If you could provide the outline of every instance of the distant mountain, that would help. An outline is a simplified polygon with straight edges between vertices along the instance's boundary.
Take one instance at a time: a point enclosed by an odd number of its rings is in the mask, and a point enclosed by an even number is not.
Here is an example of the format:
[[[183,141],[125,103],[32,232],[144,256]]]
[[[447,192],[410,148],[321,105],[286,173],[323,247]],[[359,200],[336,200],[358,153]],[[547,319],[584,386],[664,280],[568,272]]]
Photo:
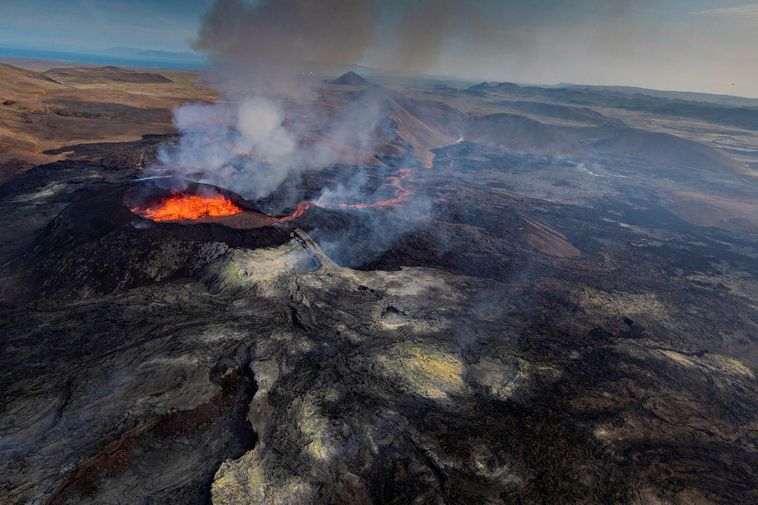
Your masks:
[[[579,143],[574,141],[565,134],[565,129],[546,124],[520,115],[504,113],[495,113],[472,118],[465,127],[464,135],[467,140],[500,147],[515,152],[554,155],[575,155],[582,154],[584,150]]]
[[[55,68],[48,70],[41,75],[60,84],[100,84],[118,82],[153,84],[171,83],[172,81],[161,74],[155,73],[140,72],[113,66],[107,66],[103,67],[77,67]]]
[[[465,93],[472,95],[491,95],[511,100],[545,100],[570,105],[617,108],[675,117],[680,117],[751,130],[758,130],[758,106],[735,106],[701,101],[671,98],[640,93],[632,94],[610,89],[606,87],[576,86],[561,87],[523,86],[511,83],[492,83],[484,82],[465,89]],[[729,97],[735,100],[752,100]],[[710,96],[702,94],[694,94],[698,96]]]
[[[3,100],[25,94],[40,93],[45,93],[57,89],[64,88],[60,84],[41,74],[33,71],[6,64],[0,63],[0,96]]]
[[[691,170],[697,170],[711,173],[720,171],[739,172],[739,165],[716,149],[701,143],[682,138],[666,133],[642,130],[637,128],[619,127],[603,128],[603,138],[591,144],[591,148],[595,151],[601,153],[635,157],[655,162],[671,165],[687,167]]]
[[[472,93],[484,93],[490,91],[504,91],[520,89],[522,87],[514,83],[507,82],[493,83],[485,81],[476,85],[472,86],[467,89],[467,92]]]
[[[176,52],[159,50],[141,49],[125,47],[114,47],[107,50],[105,54],[109,54],[124,57],[131,57],[139,59],[150,59],[164,61],[172,61],[191,62],[200,64],[204,61],[201,55],[191,51]]]
[[[627,86],[578,85],[568,84],[564,84],[559,87],[574,89],[583,89],[616,92],[629,95],[645,95],[654,97],[697,102],[703,102],[727,106],[738,107],[758,107],[758,99],[728,95],[693,92],[669,91]]]
[[[331,81],[333,84],[344,85],[366,85],[369,83],[365,79],[353,71],[350,71]]]
[[[554,103],[523,100],[517,101],[499,101],[498,104],[506,106],[510,109],[523,113],[571,121],[583,122],[593,124],[597,124],[613,122],[613,120],[592,109],[585,107],[568,106]]]

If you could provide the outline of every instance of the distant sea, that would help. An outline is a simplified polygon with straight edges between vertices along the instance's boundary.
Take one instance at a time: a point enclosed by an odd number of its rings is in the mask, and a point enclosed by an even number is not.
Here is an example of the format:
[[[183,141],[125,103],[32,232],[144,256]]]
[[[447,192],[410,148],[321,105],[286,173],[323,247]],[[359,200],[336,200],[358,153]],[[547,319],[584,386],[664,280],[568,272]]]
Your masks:
[[[20,49],[0,46],[0,57],[10,57],[24,59],[46,60],[96,65],[109,65],[131,67],[197,70],[206,67],[206,63],[199,59],[179,57],[178,58],[141,56],[136,55],[102,54],[90,54],[38,49]]]

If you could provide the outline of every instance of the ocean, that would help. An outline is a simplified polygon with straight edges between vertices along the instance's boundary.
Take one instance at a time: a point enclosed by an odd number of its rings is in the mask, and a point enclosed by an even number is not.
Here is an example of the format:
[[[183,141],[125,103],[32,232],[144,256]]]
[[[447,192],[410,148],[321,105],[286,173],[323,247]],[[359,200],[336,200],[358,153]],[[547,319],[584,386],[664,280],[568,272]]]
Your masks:
[[[10,57],[24,59],[46,60],[95,65],[110,65],[128,67],[198,70],[206,67],[206,63],[200,59],[195,59],[179,57],[175,58],[167,57],[144,57],[136,55],[100,54],[90,54],[38,49],[20,49],[0,46],[0,57]]]

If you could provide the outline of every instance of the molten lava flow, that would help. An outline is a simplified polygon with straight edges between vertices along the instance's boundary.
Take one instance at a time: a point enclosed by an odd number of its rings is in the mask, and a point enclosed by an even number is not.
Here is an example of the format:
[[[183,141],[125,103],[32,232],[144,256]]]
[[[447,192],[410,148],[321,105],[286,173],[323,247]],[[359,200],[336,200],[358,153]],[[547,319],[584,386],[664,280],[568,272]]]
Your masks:
[[[145,208],[135,208],[131,209],[134,213],[157,222],[166,221],[195,220],[207,217],[215,217],[233,215],[243,213],[242,209],[226,197],[222,195],[209,196],[191,195],[180,193],[171,196],[152,206]]]
[[[352,204],[342,203],[338,206],[345,208],[354,208],[361,209],[392,206],[408,200],[414,193],[402,186],[402,180],[406,178],[410,175],[411,171],[410,169],[400,169],[399,172],[400,176],[389,177],[389,185],[395,189],[395,198],[368,203],[358,203]]]
[[[295,211],[291,215],[284,217],[278,219],[279,222],[290,222],[304,215],[307,210],[311,208],[312,203],[308,201],[303,202],[299,203]]]

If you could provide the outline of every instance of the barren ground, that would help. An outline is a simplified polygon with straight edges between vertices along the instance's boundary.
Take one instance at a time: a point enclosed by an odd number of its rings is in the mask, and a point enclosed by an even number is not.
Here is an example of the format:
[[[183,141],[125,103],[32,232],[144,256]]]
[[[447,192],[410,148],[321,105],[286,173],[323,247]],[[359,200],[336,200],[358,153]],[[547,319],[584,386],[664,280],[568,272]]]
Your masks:
[[[180,187],[200,193],[199,185],[173,179],[138,181],[160,148],[178,141],[170,126],[170,108],[187,100],[214,98],[186,73],[165,73],[174,83],[57,84],[32,73],[3,67],[1,117],[6,160],[0,207],[0,504],[363,504],[484,505],[526,504],[744,505],[758,503],[758,305],[758,235],[754,140],[758,111],[596,92],[522,87],[506,83],[468,88],[404,80],[322,86],[316,106],[287,103],[287,126],[299,128],[304,145],[324,138],[339,113],[350,107],[374,107],[381,112],[374,146],[335,145],[341,163],[302,173],[266,199],[245,198],[233,187],[201,188],[227,194],[251,213],[192,222],[153,222],[131,213],[129,202]],[[318,206],[290,221],[275,220],[295,206],[359,175],[378,200],[411,194],[391,207]]]
[[[37,164],[49,163],[65,157],[63,151],[52,154],[46,152],[67,146],[97,142],[120,142],[137,140],[146,134],[163,134],[173,132],[172,109],[189,101],[209,101],[217,98],[216,92],[203,84],[199,73],[174,71],[159,71],[172,82],[155,83],[119,82],[100,72],[93,72],[73,82],[57,82],[43,74],[53,68],[61,68],[61,63],[31,64],[25,69],[0,62],[0,168],[0,182]]]

